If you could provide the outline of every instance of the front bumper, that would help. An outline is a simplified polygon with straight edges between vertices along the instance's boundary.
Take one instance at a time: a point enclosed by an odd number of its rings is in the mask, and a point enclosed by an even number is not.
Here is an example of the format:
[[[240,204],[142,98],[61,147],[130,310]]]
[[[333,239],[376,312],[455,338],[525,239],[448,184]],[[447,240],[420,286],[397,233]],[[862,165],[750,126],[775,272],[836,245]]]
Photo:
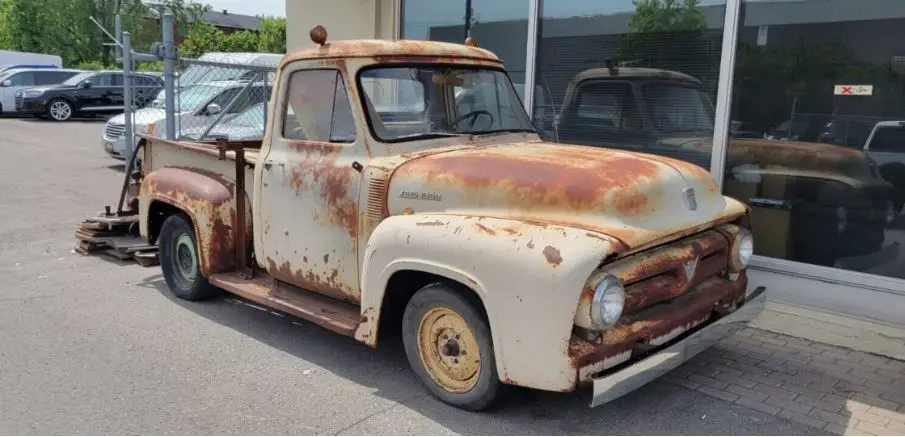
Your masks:
[[[113,158],[120,160],[124,160],[128,158],[128,154],[125,137],[109,138],[105,135],[102,135],[101,140],[102,140],[102,144],[106,153]]]
[[[46,113],[46,100],[39,98],[22,98],[21,101],[17,99],[16,106],[16,111],[21,113],[37,115],[41,115]]]
[[[746,299],[745,303],[735,311],[713,322],[674,344],[621,370],[600,378],[593,379],[593,390],[592,407],[612,401],[662,376],[732,334],[745,327],[762,312],[766,299],[765,287],[757,287]]]

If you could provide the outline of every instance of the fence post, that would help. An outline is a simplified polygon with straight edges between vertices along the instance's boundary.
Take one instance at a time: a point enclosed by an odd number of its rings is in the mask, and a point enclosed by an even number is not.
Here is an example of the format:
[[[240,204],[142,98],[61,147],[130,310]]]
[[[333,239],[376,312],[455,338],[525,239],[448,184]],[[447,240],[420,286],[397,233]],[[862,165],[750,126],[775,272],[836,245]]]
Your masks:
[[[118,14],[116,14],[114,23],[115,27],[115,33],[116,41],[120,43],[115,45],[115,59],[120,59],[123,55],[122,48],[120,44],[122,44],[122,37],[123,33],[121,16]]]
[[[175,107],[174,103],[176,98],[175,92],[175,62],[177,58],[174,33],[174,18],[171,12],[167,11],[163,16],[162,24],[163,54],[164,61],[165,103],[166,131],[166,139],[171,140],[176,139]]]
[[[132,156],[136,151],[135,150],[133,115],[133,109],[132,68],[133,64],[130,32],[123,32],[122,37],[122,48],[123,54],[122,58],[123,70],[123,94],[124,116],[124,137],[127,143],[127,147],[129,151],[129,159],[131,162]]]

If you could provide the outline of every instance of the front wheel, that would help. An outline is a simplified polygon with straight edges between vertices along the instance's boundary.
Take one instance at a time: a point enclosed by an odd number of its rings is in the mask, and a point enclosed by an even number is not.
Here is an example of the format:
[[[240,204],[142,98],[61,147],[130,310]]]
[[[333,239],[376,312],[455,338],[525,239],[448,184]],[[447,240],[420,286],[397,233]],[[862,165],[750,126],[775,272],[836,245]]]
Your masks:
[[[503,388],[497,373],[490,329],[479,302],[443,283],[435,283],[422,288],[409,301],[403,317],[403,341],[408,361],[419,380],[436,397],[447,404],[470,411],[478,411],[488,408],[499,398]]]
[[[51,119],[55,121],[62,122],[70,120],[73,115],[73,108],[71,103],[63,99],[55,99],[50,102],[48,108],[48,114]]]
[[[177,214],[169,217],[163,223],[158,241],[160,262],[164,277],[172,293],[178,298],[191,301],[203,300],[216,294],[216,290],[201,273],[195,233],[188,219],[183,214]]]

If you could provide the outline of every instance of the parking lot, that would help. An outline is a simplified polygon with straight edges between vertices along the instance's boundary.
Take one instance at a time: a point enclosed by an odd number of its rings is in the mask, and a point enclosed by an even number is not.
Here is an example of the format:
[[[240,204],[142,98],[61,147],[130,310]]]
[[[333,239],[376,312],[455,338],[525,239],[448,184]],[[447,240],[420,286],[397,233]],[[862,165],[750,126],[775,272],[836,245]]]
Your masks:
[[[282,316],[229,297],[201,303],[184,302],[171,297],[157,267],[147,268],[72,253],[75,227],[84,217],[101,211],[104,205],[115,205],[123,175],[122,164],[107,157],[100,144],[101,121],[53,122],[0,118],[0,179],[4,188],[0,203],[0,272],[4,286],[0,302],[0,434],[700,434],[905,434],[905,365],[900,362],[751,329],[700,356],[664,378],[608,405],[590,409],[590,393],[556,394],[516,389],[505,403],[487,413],[477,414],[456,410],[431,398],[413,378],[397,338],[387,338],[376,351],[306,322]]]

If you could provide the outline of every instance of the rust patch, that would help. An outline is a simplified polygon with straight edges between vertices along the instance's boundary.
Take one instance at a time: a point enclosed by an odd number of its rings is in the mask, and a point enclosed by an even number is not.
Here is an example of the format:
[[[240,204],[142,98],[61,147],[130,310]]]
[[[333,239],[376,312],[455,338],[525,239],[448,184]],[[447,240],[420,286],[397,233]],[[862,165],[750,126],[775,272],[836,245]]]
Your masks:
[[[475,223],[474,225],[475,229],[481,232],[489,235],[494,236],[498,233],[495,231],[480,223]]]
[[[325,264],[329,263],[329,254],[324,254],[324,255],[323,259]]]
[[[543,251],[543,254],[550,265],[557,267],[561,264],[563,260],[560,252],[558,249],[551,246],[546,246]]]
[[[329,277],[318,275],[315,271],[298,269],[293,272],[289,262],[285,262],[278,267],[272,259],[267,259],[268,267],[268,272],[275,278],[295,286],[340,300],[354,302],[350,297],[352,292],[346,289],[338,280],[339,274],[338,269],[333,269],[332,273]]]
[[[535,248],[535,244],[534,244],[533,240],[531,240],[527,243],[527,247],[530,249],[531,249]]]

